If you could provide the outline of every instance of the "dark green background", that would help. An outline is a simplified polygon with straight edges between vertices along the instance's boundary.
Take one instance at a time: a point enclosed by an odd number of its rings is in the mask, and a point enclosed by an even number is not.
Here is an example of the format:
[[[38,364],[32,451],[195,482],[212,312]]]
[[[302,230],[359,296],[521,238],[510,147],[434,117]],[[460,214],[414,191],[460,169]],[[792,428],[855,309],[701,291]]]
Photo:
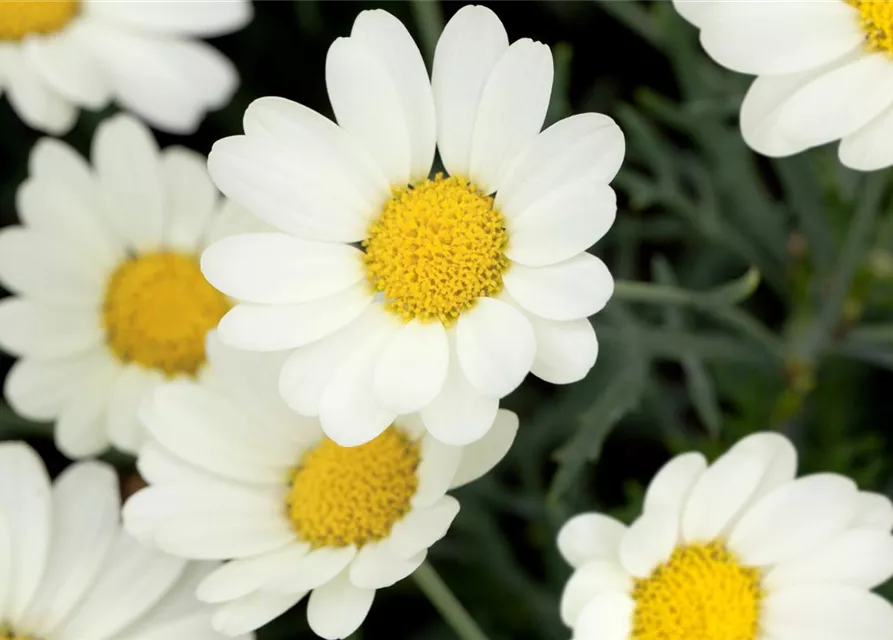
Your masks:
[[[504,403],[521,416],[521,432],[508,458],[488,478],[457,492],[463,508],[448,537],[431,551],[430,560],[492,638],[567,638],[558,616],[558,598],[569,572],[555,552],[555,534],[566,517],[581,510],[607,510],[626,520],[634,518],[649,478],[674,453],[695,448],[715,456],[744,434],[764,429],[783,430],[799,445],[804,473],[828,469],[853,476],[863,488],[893,494],[889,400],[893,362],[893,221],[889,206],[888,173],[858,174],[840,167],[832,147],[774,162],[757,156],[744,146],[737,128],[737,113],[748,79],[713,65],[698,47],[696,31],[675,14],[669,2],[486,2],[502,17],[511,38],[530,37],[550,44],[556,61],[556,79],[549,121],[582,111],[600,111],[617,119],[627,136],[628,158],[615,183],[620,198],[619,221],[594,251],[606,259],[619,283],[613,301],[594,320],[602,346],[598,363],[585,381],[557,389],[531,378]],[[240,132],[241,113],[253,98],[268,95],[285,96],[331,115],[324,87],[324,55],[333,38],[348,34],[355,15],[364,8],[385,8],[403,20],[420,42],[428,61],[441,26],[463,3],[261,1],[249,28],[214,41],[238,66],[243,83],[231,106],[210,115],[194,137],[158,136],[163,145],[182,144],[206,153],[215,139]],[[380,593],[359,638],[454,638],[410,579]],[[0,99],[0,225],[15,224],[14,193],[25,174],[28,151],[39,135],[21,124],[4,101]],[[4,438],[30,437],[56,472],[66,463],[48,440],[0,404],[0,432]],[[260,633],[261,640],[309,637],[301,605]],[[85,153],[101,114],[85,113],[66,140]],[[131,462],[114,454],[110,458],[126,473]],[[0,374],[12,361],[0,359]]]

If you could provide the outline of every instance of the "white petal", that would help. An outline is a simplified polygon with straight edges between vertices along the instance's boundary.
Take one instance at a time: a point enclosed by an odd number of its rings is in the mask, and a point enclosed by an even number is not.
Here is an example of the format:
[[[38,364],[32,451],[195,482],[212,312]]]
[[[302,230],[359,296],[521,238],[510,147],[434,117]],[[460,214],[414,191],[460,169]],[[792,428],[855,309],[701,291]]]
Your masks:
[[[830,2],[770,2],[741,3],[731,2],[718,6],[701,24],[701,44],[709,55],[721,65],[741,73],[779,75],[807,70],[826,64],[864,44],[865,33],[860,27],[856,11],[844,3]]]
[[[581,253],[566,261],[543,267],[530,267],[513,263],[503,277],[506,290],[527,311],[550,320],[567,321],[584,318],[599,312],[613,295],[614,285],[613,277],[605,264],[597,257],[588,253]]]
[[[55,135],[61,135],[69,131],[76,121],[78,113],[76,107],[52,89],[35,67],[30,59],[17,50],[11,50],[4,61],[4,83],[7,87],[10,104],[19,116],[28,126]]]
[[[682,527],[683,539],[687,541],[711,540],[730,528],[750,504],[776,487],[793,479],[796,461],[796,453],[788,440],[778,434],[760,433],[748,437],[742,440],[716,461],[702,474],[692,489],[682,513]]]
[[[462,371],[453,337],[451,343],[450,362],[446,380],[439,395],[421,411],[421,417],[426,429],[439,440],[445,443],[458,446],[467,445],[483,438],[494,424],[499,404],[499,399],[483,394],[472,385]]]
[[[107,425],[107,406],[112,387],[117,376],[117,367],[95,369],[90,379],[84,381],[77,394],[67,398],[61,408],[54,435],[57,448],[68,457],[73,459],[97,455],[108,447],[110,443]]]
[[[627,593],[631,591],[633,584],[631,577],[614,561],[594,560],[581,565],[572,575],[565,586],[561,597],[560,610],[561,618],[565,625],[572,628],[577,625],[580,615],[591,600],[598,595],[609,593]]]
[[[656,567],[669,559],[679,539],[679,527],[678,514],[670,510],[655,509],[644,513],[628,528],[621,539],[619,547],[619,556],[624,568],[634,577],[647,578]]]
[[[427,405],[440,393],[446,379],[449,365],[449,344],[446,331],[439,321],[423,323],[418,320],[413,320],[401,328],[384,344],[375,364],[373,387],[376,398],[381,405],[399,414],[413,413]]]
[[[652,480],[645,495],[643,510],[648,511],[659,509],[673,511],[680,516],[695,484],[707,468],[707,461],[701,453],[689,453],[676,456],[662,467]]]
[[[130,248],[137,251],[147,251],[158,250],[163,241],[165,220],[164,185],[161,170],[158,147],[148,128],[130,116],[119,115],[105,121],[100,125],[94,138],[92,156],[106,212],[118,234],[127,241]]]
[[[504,409],[498,412],[491,428],[482,438],[463,447],[461,460],[458,468],[452,480],[451,488],[455,488],[474,481],[481,477],[490,471],[505,457],[514,441],[519,425],[518,416],[512,412]]]
[[[140,450],[137,462],[137,470],[142,478],[150,485],[200,484],[204,482],[211,482],[224,479],[187,462],[172,453],[150,436]]]
[[[98,309],[105,287],[105,273],[100,265],[90,260],[85,260],[80,248],[67,243],[62,239],[40,231],[13,226],[0,230],[0,276],[5,287],[14,292],[22,293],[35,300],[86,309]]]
[[[796,587],[770,593],[764,601],[761,625],[768,637],[788,640],[853,640],[887,640],[893,633],[893,606],[878,595],[850,587],[818,585]]]
[[[564,524],[560,530],[557,539],[558,549],[564,559],[572,566],[577,568],[592,560],[604,560],[615,562],[619,560],[620,543],[627,531],[627,527],[610,516],[597,513],[585,513],[573,517]]]
[[[437,43],[433,65],[432,84],[437,113],[437,143],[443,163],[450,174],[469,176],[472,142],[479,106],[484,89],[496,64],[508,48],[508,39],[504,27],[494,12],[486,7],[469,5],[459,9],[445,27]]]
[[[346,638],[359,628],[365,619],[373,602],[375,591],[370,589],[362,589],[351,584],[346,571],[325,585],[314,590],[309,599],[307,615],[309,624],[314,633],[327,640],[335,640]]]
[[[307,302],[337,294],[349,288],[365,277],[362,261],[362,252],[352,246],[307,241],[280,233],[256,233],[228,237],[212,245],[202,254],[201,263],[203,274],[214,287],[230,296],[243,301],[264,304],[290,304]]]
[[[456,473],[462,458],[462,448],[445,445],[429,435],[422,439],[420,448],[421,460],[416,472],[418,480],[418,486],[412,498],[412,508],[428,508],[446,494]]]
[[[410,182],[427,179],[434,158],[436,131],[434,102],[431,87],[424,62],[418,48],[404,25],[392,15],[382,10],[362,11],[356,19],[351,32],[351,39],[361,42],[384,64],[396,88],[405,118],[405,125],[409,134],[411,164]]]
[[[278,592],[297,593],[305,592],[311,589],[317,588],[334,579],[347,567],[356,556],[357,550],[353,545],[337,548],[321,547],[311,551],[301,559],[295,561],[288,575],[272,584],[267,585],[267,588]]]
[[[43,359],[63,358],[98,347],[104,343],[105,336],[98,313],[94,311],[70,310],[32,301],[26,298],[8,297],[0,301],[0,347],[11,353]]]
[[[508,217],[506,222],[510,240],[505,252],[506,256],[515,262],[534,267],[554,264],[571,258],[587,249],[604,236],[613,223],[616,215],[616,196],[609,186],[591,182],[587,179],[551,193],[523,211],[516,217]]]
[[[6,575],[11,575],[13,568],[13,555],[10,516],[4,510],[0,510],[0,569]],[[11,597],[14,586],[6,581],[0,581],[0,615],[7,619],[11,611]]]
[[[272,227],[233,201],[223,197],[210,221],[206,239],[206,246],[230,236],[240,234],[273,231]]]
[[[22,50],[32,67],[51,88],[70,102],[90,109],[97,110],[104,108],[112,98],[112,88],[100,64],[85,50],[79,46],[70,29],[58,33],[26,37],[22,44]],[[77,28],[76,23],[72,27]]]
[[[388,539],[389,551],[396,556],[407,560],[430,547],[445,536],[460,508],[457,500],[449,495],[443,497],[430,508],[412,511],[394,524]]]
[[[888,533],[893,529],[893,502],[885,495],[868,492],[860,492],[858,497],[857,514],[851,526],[856,527],[863,527],[875,529]]]
[[[9,581],[9,602],[8,619],[17,620],[24,612],[38,588],[48,558],[52,520],[52,507],[50,481],[42,461],[32,449],[23,443],[5,443],[0,446],[0,509],[6,516],[9,527],[11,556],[11,572],[3,579]]]
[[[791,586],[811,584],[836,584],[872,590],[893,577],[893,537],[889,533],[868,529],[851,529],[816,549],[772,568],[763,580],[764,587],[771,591]]]
[[[717,4],[710,2],[705,2],[702,0],[673,0],[673,5],[680,15],[694,25],[699,27],[704,24],[706,18],[715,11]]]
[[[246,0],[232,0],[225,2],[210,4],[201,2],[178,5],[171,5],[165,2],[158,2],[133,0],[125,3],[113,2],[85,2],[84,11],[89,15],[139,31],[148,31],[163,34],[201,36],[217,36],[240,29],[250,22],[252,15],[252,4]]]
[[[614,178],[624,158],[625,142],[622,131],[610,117],[596,113],[582,113],[559,121],[540,133],[511,167],[497,194],[495,205],[511,221],[534,208],[545,209],[544,199],[554,198],[554,194],[568,193],[585,185],[601,189]]]
[[[809,552],[839,535],[846,529],[856,513],[857,489],[852,481],[842,476],[831,474],[818,474],[801,478],[780,487],[760,500],[744,514],[729,536],[728,545],[747,564],[753,566],[765,566],[785,561]]]
[[[345,187],[334,172],[324,172],[313,168],[314,159],[278,142],[259,136],[233,136],[215,142],[208,159],[208,169],[217,187],[227,196],[264,221],[278,229],[305,239],[329,242],[358,242],[366,236],[369,217],[376,212],[361,195],[361,191]]]
[[[551,52],[546,45],[527,39],[521,39],[512,44],[495,65],[481,96],[472,139],[469,177],[484,192],[491,193],[499,188],[508,170],[518,155],[540,132],[549,103],[554,72]]]
[[[869,123],[844,138],[839,147],[839,158],[844,165],[857,170],[866,171],[872,171],[885,168],[893,163],[893,106],[891,106]]]
[[[222,318],[218,326],[218,332],[222,342],[233,348],[252,351],[276,351],[294,348],[308,344],[325,337],[347,325],[361,314],[372,301],[373,297],[366,283],[362,282],[337,294],[305,303],[285,305],[262,305],[246,303],[237,305]]]
[[[530,371],[538,377],[553,384],[567,384],[579,381],[585,377],[594,365],[598,355],[598,341],[594,330],[588,318],[564,322],[548,320],[532,315],[527,316],[534,330],[536,345],[536,355]]]
[[[216,608],[212,618],[212,627],[227,636],[232,636],[248,633],[263,626],[284,613],[300,601],[307,594],[285,594],[258,592],[224,604]]]
[[[375,50],[358,38],[337,38],[329,48],[326,60],[326,84],[330,101],[339,125],[364,147],[376,160],[390,183],[396,186],[409,184],[412,160],[412,147],[407,117],[401,102],[401,96],[384,61],[375,55]]]
[[[17,622],[22,628],[30,629],[44,637],[49,637],[51,631],[69,614],[92,584],[112,544],[119,527],[119,512],[120,502],[117,476],[111,467],[98,462],[86,462],[71,466],[57,478],[52,490],[53,509],[51,538],[46,568],[39,587],[25,613]]]
[[[195,252],[204,242],[208,227],[220,197],[208,174],[206,158],[188,149],[180,147],[171,147],[162,152],[160,158],[162,179],[165,185],[167,215],[164,238],[166,247],[180,251]]]
[[[528,319],[520,311],[505,303],[492,298],[479,298],[472,309],[460,316],[456,331],[457,353],[464,374],[474,387],[484,394],[498,398],[503,397],[519,386],[530,369],[534,359],[536,347],[533,329]]]
[[[574,637],[582,640],[586,639],[611,640],[628,640],[631,636],[635,603],[628,595],[620,593],[605,593],[597,596],[589,602],[580,614],[574,632]]]
[[[302,543],[294,543],[266,554],[230,561],[222,565],[205,577],[196,590],[196,597],[204,602],[220,603],[240,598],[264,587],[279,582],[291,572],[294,564],[299,562],[309,553],[310,545]]]
[[[136,454],[145,440],[144,428],[138,417],[138,411],[141,404],[157,386],[163,384],[164,378],[161,372],[146,370],[138,366],[125,366],[112,387],[108,405],[108,429],[111,442],[117,449],[129,453]]]
[[[362,445],[375,438],[395,420],[397,413],[384,407],[377,401],[373,388],[374,365],[383,342],[396,328],[388,323],[389,318],[383,318],[385,324],[375,328],[366,335],[353,353],[346,358],[333,373],[331,381],[325,389],[319,403],[319,419],[327,436],[343,447]],[[380,316],[386,315],[383,311]]]
[[[427,549],[408,559],[399,558],[391,554],[385,542],[368,543],[361,549],[349,568],[349,576],[351,583],[358,587],[366,589],[379,589],[388,587],[412,574],[424,561],[427,555]]]

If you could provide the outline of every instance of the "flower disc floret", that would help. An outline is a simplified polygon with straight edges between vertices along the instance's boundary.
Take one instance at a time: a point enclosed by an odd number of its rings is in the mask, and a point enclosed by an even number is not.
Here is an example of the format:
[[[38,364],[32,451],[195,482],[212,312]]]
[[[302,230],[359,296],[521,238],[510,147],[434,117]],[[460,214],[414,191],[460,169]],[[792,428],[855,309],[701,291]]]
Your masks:
[[[866,41],[870,51],[885,51],[893,56],[893,4],[887,0],[845,0],[859,10],[860,25],[866,33]]]
[[[392,425],[375,439],[361,446],[343,448],[328,438],[304,455],[293,476],[287,502],[288,515],[295,530],[301,539],[316,547],[362,546],[367,543],[385,538],[395,523],[410,511],[411,501],[418,486],[417,469],[420,462],[420,446]]]
[[[364,241],[366,274],[375,291],[384,294],[386,308],[407,322],[416,319],[426,322],[438,320],[448,324],[472,307],[479,297],[493,296],[503,290],[502,276],[509,264],[504,252],[508,239],[503,216],[493,205],[493,198],[483,194],[465,179],[457,176],[445,177],[439,174],[433,179],[416,186],[396,190],[369,230],[368,239]]]
[[[205,334],[214,328],[230,306],[225,296],[213,288],[204,278],[195,257],[171,252],[160,252],[141,255],[120,265],[109,280],[103,310],[103,318],[109,347],[122,362],[132,362],[151,369],[160,370],[170,377],[179,374],[195,375],[205,360]]]
[[[30,34],[47,34],[60,31],[76,16],[80,8],[80,0],[56,0],[52,1],[30,0],[1,0],[0,5],[0,41],[5,40],[17,41],[23,39]]]

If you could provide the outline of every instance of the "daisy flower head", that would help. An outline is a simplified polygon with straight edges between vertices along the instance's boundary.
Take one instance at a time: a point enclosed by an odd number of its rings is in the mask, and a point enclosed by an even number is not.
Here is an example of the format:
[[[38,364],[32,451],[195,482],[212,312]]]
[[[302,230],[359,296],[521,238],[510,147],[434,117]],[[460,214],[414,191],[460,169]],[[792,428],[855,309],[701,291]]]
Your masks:
[[[884,496],[859,491],[851,479],[826,472],[796,478],[796,453],[790,442],[779,434],[759,433],[743,439],[709,466],[701,453],[688,453],[674,458],[654,477],[645,496],[643,513],[629,528],[602,513],[577,515],[564,525],[557,538],[560,552],[575,569],[562,596],[561,615],[576,640],[866,640],[889,640],[893,635],[893,605],[870,591],[893,576],[893,504]]]
[[[257,99],[245,112],[244,134],[217,142],[209,157],[209,172],[222,192],[274,227],[278,233],[240,236],[211,246],[202,256],[202,269],[211,284],[240,302],[219,323],[221,341],[243,350],[295,350],[285,364],[278,384],[285,400],[296,412],[319,417],[327,436],[348,447],[375,439],[398,415],[419,412],[425,427],[445,444],[464,445],[483,437],[496,415],[499,399],[517,387],[529,371],[552,383],[581,380],[595,362],[598,342],[587,318],[601,309],[613,293],[613,280],[605,264],[585,250],[606,233],[615,218],[616,198],[609,184],[624,158],[624,137],[611,118],[591,112],[570,117],[541,132],[552,86],[553,66],[549,47],[525,38],[510,44],[503,25],[490,9],[466,5],[449,21],[437,45],[430,81],[420,53],[403,24],[383,10],[360,13],[349,37],[336,39],[328,52],[325,81],[338,124],[299,104],[276,98]],[[445,170],[431,173],[436,146]]]
[[[893,166],[893,3],[882,0],[775,1],[743,0],[737,2],[673,0],[677,11],[700,30],[701,45],[716,62],[732,70],[757,76],[748,91],[741,108],[740,123],[744,141],[757,152],[772,157],[786,156],[840,139],[839,160],[852,169],[868,171]]]
[[[163,2],[115,0],[3,0],[0,4],[0,92],[5,91],[13,109],[28,126],[56,135],[64,134],[74,125],[80,108],[99,110],[113,101],[160,129],[174,133],[190,133],[195,130],[207,111],[219,108],[228,102],[239,80],[233,64],[214,48],[194,38],[220,35],[240,29],[252,18],[250,0],[231,0],[215,2]]]
[[[425,559],[428,548],[445,535],[460,506],[446,491],[482,476],[506,454],[518,428],[516,415],[501,409],[486,437],[467,448],[444,445],[425,432],[416,416],[400,416],[371,442],[346,449],[324,436],[317,420],[293,413],[278,395],[275,384],[281,356],[237,351],[223,345],[212,331],[208,338],[209,378],[214,383],[202,386],[190,381],[173,382],[157,390],[143,408],[142,416],[151,437],[138,457],[138,469],[150,486],[136,493],[124,506],[124,526],[141,540],[174,555],[195,559],[229,560],[197,586],[198,599],[216,605],[212,621],[215,630],[230,635],[244,634],[269,622],[309,595],[307,617],[313,632],[326,639],[346,638],[362,624],[377,591],[409,576]]]
[[[112,467],[104,463],[90,461],[73,464],[52,483],[41,460],[30,447],[20,442],[0,443],[0,572],[4,577],[0,589],[0,640],[129,640],[222,640],[226,637],[210,628],[211,608],[195,599],[195,587],[216,566],[212,563],[190,563],[141,544],[121,529],[118,479]],[[253,640],[253,634],[244,634],[240,640]]]
[[[0,230],[0,284],[16,295],[0,300],[0,348],[20,357],[5,380],[5,397],[18,413],[35,421],[56,421],[56,444],[69,458],[94,455],[112,444],[125,451],[136,452],[143,438],[136,410],[141,398],[164,379],[201,376],[204,363],[204,337],[230,307],[228,299],[204,281],[197,256],[207,243],[226,235],[260,228],[256,219],[220,198],[207,173],[204,156],[176,146],[160,152],[147,126],[124,114],[105,121],[97,130],[92,151],[92,166],[67,145],[51,138],[38,141],[29,158],[29,176],[17,192],[17,208],[23,224]]]

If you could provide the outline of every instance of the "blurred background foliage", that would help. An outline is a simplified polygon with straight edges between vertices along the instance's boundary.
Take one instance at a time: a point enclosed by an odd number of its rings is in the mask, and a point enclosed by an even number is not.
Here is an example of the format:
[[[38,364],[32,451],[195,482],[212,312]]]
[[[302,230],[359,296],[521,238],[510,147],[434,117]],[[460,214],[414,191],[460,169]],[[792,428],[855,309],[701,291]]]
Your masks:
[[[529,36],[551,45],[557,70],[548,123],[576,112],[599,111],[615,117],[627,136],[627,159],[615,182],[621,208],[615,226],[594,251],[605,258],[617,280],[615,298],[594,320],[601,346],[600,358],[588,378],[574,385],[556,388],[531,378],[505,402],[522,417],[516,446],[494,474],[458,492],[463,508],[449,536],[432,550],[430,560],[492,639],[567,638],[558,616],[558,598],[569,571],[556,552],[554,539],[563,520],[581,510],[606,510],[629,522],[636,515],[648,480],[672,454],[696,448],[714,457],[743,435],[763,429],[782,430],[798,444],[803,472],[830,470],[851,476],[864,488],[893,495],[893,437],[888,426],[893,360],[893,223],[885,172],[859,175],[840,166],[832,147],[777,161],[759,157],[746,148],[737,128],[737,113],[749,80],[714,65],[698,47],[696,32],[675,13],[670,2],[488,2],[505,23],[511,39]],[[331,116],[324,85],[324,58],[332,39],[348,34],[355,15],[364,8],[384,8],[401,18],[415,35],[429,64],[441,26],[463,3],[443,2],[304,2],[256,2],[256,18],[246,30],[214,41],[239,67],[243,85],[230,107],[209,116],[195,136],[158,136],[162,145],[183,144],[206,154],[215,139],[241,132],[241,114],[252,99],[266,95],[285,96]],[[410,579],[380,593],[359,638],[388,637],[442,639],[454,637]],[[15,224],[14,192],[25,176],[27,155],[38,135],[20,123],[3,100],[0,106],[0,225]],[[29,425],[0,403],[0,437],[30,439],[56,472],[67,463],[49,440],[50,425]],[[310,639],[301,605],[259,633],[260,640]],[[85,113],[66,140],[86,154],[96,125],[106,114]],[[133,461],[113,452],[107,456],[127,477]],[[12,363],[0,359],[0,375]]]

